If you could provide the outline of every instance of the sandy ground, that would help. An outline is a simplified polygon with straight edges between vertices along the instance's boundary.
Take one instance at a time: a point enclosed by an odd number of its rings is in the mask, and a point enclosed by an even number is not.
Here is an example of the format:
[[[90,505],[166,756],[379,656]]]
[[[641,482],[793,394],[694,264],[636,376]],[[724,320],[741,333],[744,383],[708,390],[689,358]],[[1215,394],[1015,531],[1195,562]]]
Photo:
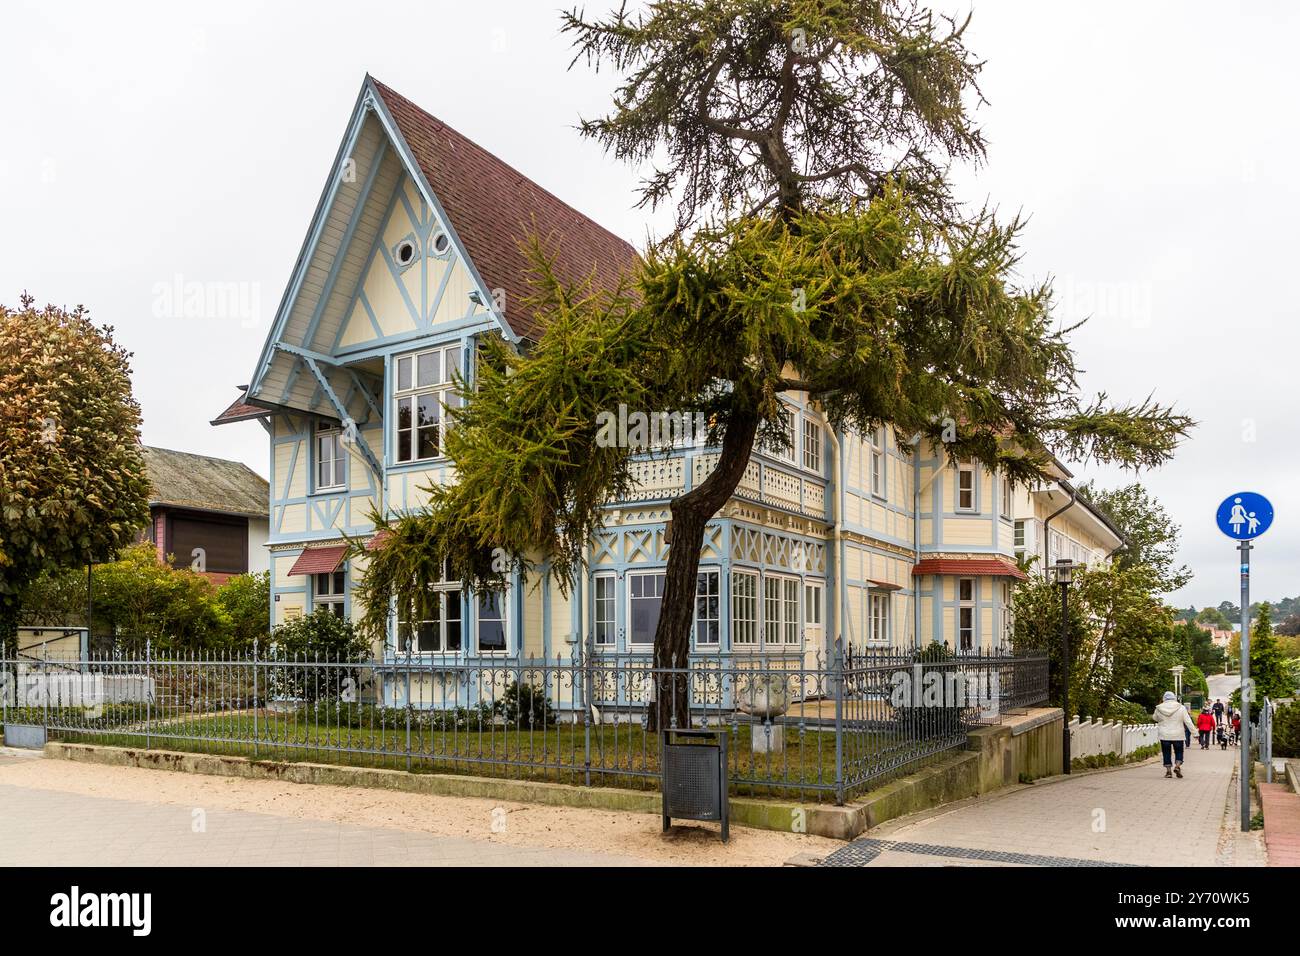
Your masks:
[[[518,846],[560,848],[623,855],[661,864],[685,866],[775,866],[803,853],[821,857],[845,845],[832,839],[731,826],[729,844],[720,843],[716,827],[682,825],[662,834],[660,818],[654,815],[565,808],[468,798],[439,797],[357,788],[285,783],[187,774],[160,770],[110,767],[37,758],[0,761],[0,783],[36,789],[203,808],[233,810],[428,833]]]

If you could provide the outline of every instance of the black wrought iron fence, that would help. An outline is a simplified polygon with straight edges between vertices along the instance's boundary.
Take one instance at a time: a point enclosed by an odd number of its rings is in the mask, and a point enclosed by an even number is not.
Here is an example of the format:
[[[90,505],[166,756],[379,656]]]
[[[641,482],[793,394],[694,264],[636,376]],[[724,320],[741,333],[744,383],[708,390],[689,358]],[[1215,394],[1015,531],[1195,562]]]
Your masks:
[[[1046,656],[974,653],[931,659],[922,653],[883,650],[810,659],[796,655],[699,654],[674,667],[654,667],[649,656],[603,653],[589,645],[564,658],[476,658],[413,655],[359,662],[310,656],[199,654],[186,657],[100,656],[72,659],[0,659],[0,722],[43,727],[52,740],[240,755],[258,759],[344,763],[431,772],[523,777],[592,785],[655,786],[660,774],[656,700],[672,701],[664,712],[670,726],[709,725],[727,729],[732,792],[842,800],[963,744],[972,728],[1047,699]]]

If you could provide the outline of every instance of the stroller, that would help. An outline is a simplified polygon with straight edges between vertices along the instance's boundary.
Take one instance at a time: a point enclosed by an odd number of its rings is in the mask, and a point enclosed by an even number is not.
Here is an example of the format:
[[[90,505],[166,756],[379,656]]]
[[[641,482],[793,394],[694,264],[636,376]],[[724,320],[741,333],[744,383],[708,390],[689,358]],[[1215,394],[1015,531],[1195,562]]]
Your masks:
[[[1227,743],[1235,747],[1239,745],[1239,732],[1235,724],[1230,723],[1226,727],[1226,737]],[[1220,733],[1225,733],[1221,728]]]

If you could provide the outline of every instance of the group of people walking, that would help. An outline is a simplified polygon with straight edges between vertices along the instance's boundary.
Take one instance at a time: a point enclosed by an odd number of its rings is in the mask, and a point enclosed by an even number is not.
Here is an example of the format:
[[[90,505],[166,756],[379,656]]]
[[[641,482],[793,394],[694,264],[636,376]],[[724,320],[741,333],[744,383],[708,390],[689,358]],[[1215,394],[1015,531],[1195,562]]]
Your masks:
[[[1173,692],[1166,692],[1161,703],[1154,709],[1153,718],[1157,725],[1166,777],[1183,777],[1182,766],[1185,754],[1185,747],[1190,748],[1192,733],[1197,733],[1201,750],[1209,749],[1213,740],[1223,749],[1238,743],[1241,724],[1241,714],[1218,699],[1211,705],[1204,706],[1194,723],[1185,707]]]

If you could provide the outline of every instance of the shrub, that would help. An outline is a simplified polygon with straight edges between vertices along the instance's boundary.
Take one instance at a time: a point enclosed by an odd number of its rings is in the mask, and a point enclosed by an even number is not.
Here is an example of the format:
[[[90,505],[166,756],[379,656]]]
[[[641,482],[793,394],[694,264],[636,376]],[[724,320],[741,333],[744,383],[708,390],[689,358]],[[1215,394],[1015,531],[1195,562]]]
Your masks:
[[[1300,702],[1294,702],[1278,708],[1275,712],[1272,731],[1274,755],[1284,757],[1300,757]]]
[[[272,633],[272,660],[282,661],[266,667],[268,695],[308,701],[337,698],[360,691],[361,667],[351,666],[369,660],[370,650],[366,641],[358,636],[351,622],[335,616],[327,611],[320,611],[280,625]]]
[[[514,681],[507,688],[500,703],[500,711],[507,725],[520,728],[546,726],[554,723],[554,715],[551,703],[544,690],[530,683]]]

